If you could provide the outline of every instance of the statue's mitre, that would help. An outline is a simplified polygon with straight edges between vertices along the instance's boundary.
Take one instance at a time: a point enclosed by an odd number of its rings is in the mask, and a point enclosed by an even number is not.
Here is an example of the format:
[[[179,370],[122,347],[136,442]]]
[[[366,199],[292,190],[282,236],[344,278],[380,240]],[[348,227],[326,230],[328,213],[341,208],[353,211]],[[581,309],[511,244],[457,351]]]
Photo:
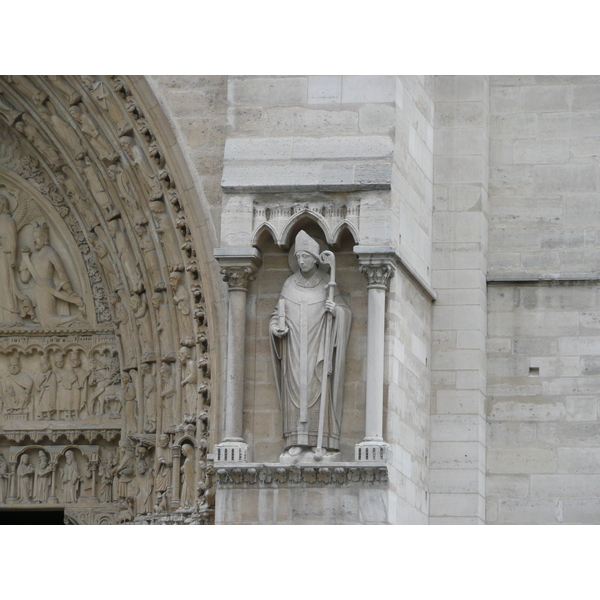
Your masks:
[[[308,235],[305,231],[301,230],[297,235],[295,241],[295,253],[303,251],[309,253],[318,259],[320,254],[320,250],[318,242]]]

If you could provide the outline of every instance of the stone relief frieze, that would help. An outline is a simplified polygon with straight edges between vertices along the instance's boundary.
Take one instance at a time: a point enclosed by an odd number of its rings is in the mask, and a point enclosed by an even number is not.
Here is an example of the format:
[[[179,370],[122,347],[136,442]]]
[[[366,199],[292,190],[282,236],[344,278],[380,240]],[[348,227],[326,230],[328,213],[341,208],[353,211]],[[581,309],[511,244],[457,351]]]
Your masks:
[[[66,336],[18,336],[0,337],[0,418],[9,421],[81,421],[99,423],[105,419],[120,419],[122,396],[119,378],[120,368],[117,350],[112,336],[89,335],[83,336],[74,335]]]

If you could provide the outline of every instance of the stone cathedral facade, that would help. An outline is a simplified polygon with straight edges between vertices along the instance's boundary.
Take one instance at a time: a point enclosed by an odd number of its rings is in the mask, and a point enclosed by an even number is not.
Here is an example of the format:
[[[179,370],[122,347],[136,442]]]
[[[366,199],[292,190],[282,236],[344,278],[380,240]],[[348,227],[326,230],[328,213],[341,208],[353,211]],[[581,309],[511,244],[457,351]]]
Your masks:
[[[600,523],[600,78],[583,76],[15,76],[0,76],[0,513],[63,511],[65,522],[73,524],[531,524]]]

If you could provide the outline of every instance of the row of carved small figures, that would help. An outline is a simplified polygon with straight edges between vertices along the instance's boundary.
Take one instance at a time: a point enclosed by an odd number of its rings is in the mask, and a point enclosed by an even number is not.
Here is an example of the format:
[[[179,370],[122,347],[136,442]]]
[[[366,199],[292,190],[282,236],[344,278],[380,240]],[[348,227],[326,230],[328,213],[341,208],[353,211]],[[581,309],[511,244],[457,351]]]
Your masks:
[[[260,468],[248,467],[218,468],[216,472],[219,484],[270,484],[274,482],[278,484],[292,483],[297,484],[312,484],[323,485],[336,484],[341,485],[347,483],[361,482],[366,483],[384,483],[388,481],[387,467],[313,467],[303,466],[269,467],[265,465]]]

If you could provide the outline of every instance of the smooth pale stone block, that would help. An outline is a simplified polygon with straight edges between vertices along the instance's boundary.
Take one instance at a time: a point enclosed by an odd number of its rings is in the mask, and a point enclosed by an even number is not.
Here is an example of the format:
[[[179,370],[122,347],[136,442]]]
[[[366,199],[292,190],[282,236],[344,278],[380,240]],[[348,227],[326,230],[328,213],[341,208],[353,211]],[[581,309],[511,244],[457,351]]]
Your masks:
[[[342,80],[342,76],[308,76],[308,104],[335,104],[341,102]]]
[[[553,249],[575,248],[594,245],[596,241],[596,231],[591,229],[583,230],[563,230],[554,229],[541,232],[541,247]]]
[[[292,150],[294,143],[294,138],[290,137],[278,138],[254,138],[228,138],[225,145],[224,157],[226,161],[282,161],[291,160],[292,156]]]
[[[488,338],[486,342],[486,347],[488,355],[492,354],[501,353],[510,353],[512,349],[513,343],[511,339],[507,338]]]
[[[560,163],[567,162],[569,158],[569,148],[567,140],[531,140],[516,140],[513,149],[513,162],[516,164],[531,164]]]
[[[248,104],[262,106],[303,104],[307,101],[308,87],[308,79],[304,77],[248,77],[246,78],[230,78],[228,88],[228,99],[231,104],[238,105]]]
[[[482,156],[440,156],[436,155],[434,161],[434,180],[438,183],[459,183],[480,182],[484,181],[484,169],[487,169],[487,164]]]
[[[433,312],[433,319],[432,328],[440,330],[448,329],[453,330],[459,329],[464,330],[473,330],[484,331],[486,326],[487,316],[485,309],[483,307],[470,305],[471,306],[435,306]]]
[[[436,352],[432,357],[432,369],[447,370],[472,370],[479,367],[483,372],[485,365],[485,353],[478,350],[464,349],[466,350],[442,351]]]
[[[531,476],[531,495],[533,498],[556,497],[587,497],[600,498],[600,475],[592,474],[535,474]]]
[[[434,151],[436,155],[448,155],[452,156],[465,155],[482,154],[484,139],[484,133],[482,129],[478,128],[443,128],[437,130],[434,140]],[[484,142],[487,144],[487,137]]]
[[[515,355],[534,356],[540,356],[557,354],[558,350],[558,340],[530,339],[515,339],[513,342],[513,352]]]
[[[479,441],[467,442],[436,442],[432,441],[430,447],[430,468],[461,469],[471,468],[476,469],[484,468],[483,459],[485,452],[484,448]]]
[[[551,423],[538,423],[538,437],[540,441],[544,446],[583,447],[600,447],[600,423],[596,422],[559,422]]]
[[[562,356],[567,356],[596,355],[600,354],[600,336],[582,336],[580,337],[564,337],[559,340],[559,354]]]
[[[490,382],[503,382],[506,378],[521,377],[525,377],[529,375],[530,362],[525,358],[488,357],[488,368],[487,373]]]
[[[480,498],[482,497],[477,494],[432,494],[430,500],[430,512],[431,516],[479,516]]]
[[[569,110],[569,86],[547,86],[524,86],[520,88],[520,101],[523,112],[552,112],[565,111]]]
[[[490,118],[490,138],[506,138],[510,139],[523,138],[534,138],[536,134],[536,125],[537,123],[535,114],[515,114],[508,114],[496,115],[492,114]]]
[[[478,493],[482,494],[482,489],[485,479],[480,471],[476,469],[430,469],[429,490],[430,494],[474,494]]]
[[[530,198],[520,197],[514,198],[494,197],[490,203],[490,209],[489,218],[492,223],[491,227],[495,226],[493,221],[506,221],[511,223],[531,221],[536,222],[544,221],[550,223],[557,223],[561,221],[563,216],[563,203],[562,199],[558,197],[537,198]],[[542,240],[552,232],[546,231],[541,231]],[[559,234],[560,230],[552,230]]]
[[[488,474],[486,477],[486,493],[488,497],[526,498],[529,494],[529,477],[525,475],[504,475]]]
[[[533,167],[533,190],[543,194],[548,193],[596,192],[597,188],[597,173],[596,166],[590,165],[541,165]]]
[[[340,159],[388,159],[393,153],[393,142],[389,136],[345,136],[341,137],[311,138],[294,137],[293,158],[297,160]]]
[[[396,97],[396,78],[393,76],[342,76],[342,103],[349,103],[394,102]]]
[[[494,192],[513,195],[528,195],[532,187],[533,177],[533,167],[528,165],[503,165],[498,167],[490,166],[489,173],[490,196]]]
[[[556,450],[552,449],[520,448],[499,449],[495,448],[489,448],[487,452],[487,466],[488,472],[500,474],[555,473],[557,464]]]
[[[262,134],[289,135],[316,135],[320,136],[358,133],[358,115],[356,111],[340,110],[321,110],[298,106],[286,107],[269,108],[264,110],[261,125]]]
[[[434,98],[436,102],[453,102],[480,101],[484,101],[484,91],[485,85],[483,76],[469,75],[452,75],[448,76],[436,76],[434,80]]]
[[[496,166],[503,165],[509,165],[513,163],[513,150],[514,140],[510,139],[507,140],[503,139],[490,139],[489,163]]]
[[[498,502],[498,524],[555,524],[563,521],[563,517],[562,500],[554,498],[549,499],[500,499]]]
[[[490,334],[498,337],[509,332],[516,337],[550,337],[574,335],[578,333],[579,325],[579,313],[558,311],[532,312],[516,312],[511,315],[500,313],[489,313],[488,318],[488,326]]]
[[[567,421],[594,421],[597,419],[598,411],[598,399],[596,396],[582,397],[573,396],[566,399],[566,417]]]
[[[519,97],[519,88],[514,86],[510,87],[504,86],[498,86],[492,85],[490,88],[490,110],[491,114],[506,113],[516,113],[520,112]]]
[[[487,223],[485,218],[480,212],[462,213],[450,213],[438,212],[433,214],[433,236],[434,242],[447,243],[478,243],[482,241],[484,234],[484,229]]]
[[[532,446],[536,444],[536,422],[518,422],[488,422],[486,440],[488,444],[488,448],[504,448]]]
[[[484,113],[484,106],[482,102],[436,102],[434,117],[434,124],[436,128],[455,127],[484,127],[486,117]]]
[[[564,522],[571,524],[583,524],[587,525],[600,523],[600,502],[594,498],[566,498],[563,500]]]
[[[395,120],[395,112],[394,107],[380,104],[367,104],[359,109],[359,123],[360,131],[364,133],[387,133],[393,129]]]
[[[564,403],[558,402],[522,402],[510,400],[506,401],[497,400],[492,404],[489,416],[490,421],[496,420],[499,421],[551,421],[564,420],[565,414],[565,407]]]
[[[541,252],[529,253],[525,252],[521,254],[521,265],[524,270],[528,272],[535,271],[549,272],[553,273],[560,269],[560,260],[558,252],[547,252]]]
[[[457,390],[477,390],[483,393],[486,391],[486,378],[484,374],[475,370],[473,371],[458,371],[456,374],[456,379],[455,386]]]
[[[431,420],[431,435],[430,439],[433,441],[479,441],[482,437],[485,421],[480,417],[476,415],[432,415]]]
[[[572,474],[585,473],[596,474],[600,473],[600,448],[557,448],[558,462],[557,472]]]

